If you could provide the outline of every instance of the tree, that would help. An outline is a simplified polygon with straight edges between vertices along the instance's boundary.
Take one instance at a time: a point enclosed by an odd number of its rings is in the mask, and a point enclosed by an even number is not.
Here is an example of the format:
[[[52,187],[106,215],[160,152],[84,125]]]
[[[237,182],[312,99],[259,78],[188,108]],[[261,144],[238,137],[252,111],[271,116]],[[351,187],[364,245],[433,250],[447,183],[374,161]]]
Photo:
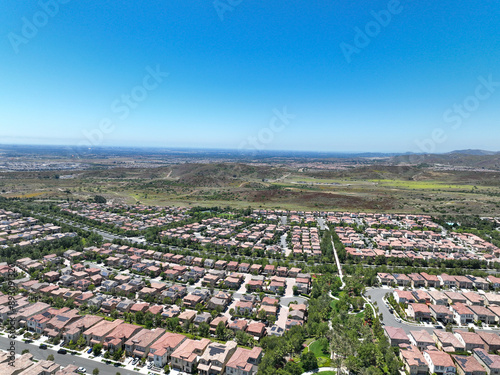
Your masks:
[[[99,369],[98,368],[94,368],[93,373],[92,371],[93,375],[99,375]]]
[[[100,203],[104,204],[107,203],[106,197],[105,199],[103,196],[97,195],[95,196],[94,197],[94,202],[96,203]]]
[[[102,350],[103,346],[102,344],[95,344],[93,347],[93,351],[95,355],[95,356],[99,356]]]
[[[29,349],[24,349],[21,354],[29,353]]]
[[[222,322],[219,322],[216,328],[216,337],[220,340],[224,340],[225,336],[226,326],[225,328],[225,323],[221,321]]]
[[[267,315],[266,316],[266,311],[262,309],[258,311],[257,318],[260,320],[265,320]]]
[[[297,363],[293,361],[288,361],[290,362],[287,362],[284,368],[284,369],[288,374],[293,375],[301,375],[303,372],[303,370],[301,366]]]
[[[204,322],[200,323],[198,330],[200,336],[205,337],[209,337],[210,331],[210,327],[208,323]]]
[[[317,358],[313,352],[308,352],[306,353],[301,355],[300,359],[301,361],[302,367],[304,371],[310,371],[314,370],[318,368]]]
[[[50,354],[47,356],[47,360],[50,361],[54,361],[54,355],[52,354]]]

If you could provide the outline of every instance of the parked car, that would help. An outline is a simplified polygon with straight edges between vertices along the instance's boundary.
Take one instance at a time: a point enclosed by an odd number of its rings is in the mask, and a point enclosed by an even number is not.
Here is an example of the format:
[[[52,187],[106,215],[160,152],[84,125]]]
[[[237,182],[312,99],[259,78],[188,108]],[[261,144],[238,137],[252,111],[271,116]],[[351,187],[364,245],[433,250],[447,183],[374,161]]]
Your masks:
[[[89,349],[88,349],[87,353],[90,354],[91,353],[93,349],[91,348]]]
[[[47,349],[47,345],[45,344],[40,344],[39,347],[41,349]]]
[[[66,349],[61,348],[56,352],[59,354],[65,354],[67,353]]]
[[[83,367],[79,367],[76,371],[76,372],[84,374],[88,371]]]

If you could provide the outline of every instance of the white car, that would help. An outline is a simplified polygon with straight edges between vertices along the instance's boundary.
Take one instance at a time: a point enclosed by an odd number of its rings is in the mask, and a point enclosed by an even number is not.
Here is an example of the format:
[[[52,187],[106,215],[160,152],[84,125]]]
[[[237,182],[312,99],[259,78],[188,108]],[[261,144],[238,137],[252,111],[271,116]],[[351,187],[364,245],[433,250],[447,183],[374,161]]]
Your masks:
[[[82,367],[79,367],[76,371],[76,372],[84,374],[87,372],[86,368]]]

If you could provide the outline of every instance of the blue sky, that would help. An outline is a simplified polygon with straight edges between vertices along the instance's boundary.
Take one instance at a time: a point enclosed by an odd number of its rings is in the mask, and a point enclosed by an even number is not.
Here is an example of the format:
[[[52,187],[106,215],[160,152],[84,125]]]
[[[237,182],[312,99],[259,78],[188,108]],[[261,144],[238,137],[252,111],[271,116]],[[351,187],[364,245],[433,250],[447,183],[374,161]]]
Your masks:
[[[288,150],[414,152],[442,152],[466,148],[499,149],[500,76],[500,1],[415,1],[251,1],[247,0],[111,1],[3,0],[0,4],[0,143],[75,144],[94,146],[140,146],[283,149]],[[289,113],[284,121],[275,113]]]

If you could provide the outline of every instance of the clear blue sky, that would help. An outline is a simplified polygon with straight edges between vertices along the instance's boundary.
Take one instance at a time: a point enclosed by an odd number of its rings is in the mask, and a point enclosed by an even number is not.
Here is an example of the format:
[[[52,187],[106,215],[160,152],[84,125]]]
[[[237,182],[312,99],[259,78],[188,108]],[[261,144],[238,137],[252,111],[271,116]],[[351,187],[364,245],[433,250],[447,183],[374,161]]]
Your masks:
[[[447,151],[466,148],[499,149],[500,88],[494,82],[486,88],[480,77],[500,82],[500,1],[435,1],[395,0],[351,1],[262,1],[214,0],[106,1],[8,0],[0,2],[0,143],[71,144],[238,148],[249,147],[249,137],[255,137],[254,144],[263,149],[347,151]],[[284,125],[274,112],[285,109],[291,116]],[[149,77],[150,71],[158,69],[169,76]],[[373,14],[381,11],[391,16],[377,20]],[[453,104],[466,105],[459,113]],[[359,31],[371,33],[367,38],[359,36]]]

